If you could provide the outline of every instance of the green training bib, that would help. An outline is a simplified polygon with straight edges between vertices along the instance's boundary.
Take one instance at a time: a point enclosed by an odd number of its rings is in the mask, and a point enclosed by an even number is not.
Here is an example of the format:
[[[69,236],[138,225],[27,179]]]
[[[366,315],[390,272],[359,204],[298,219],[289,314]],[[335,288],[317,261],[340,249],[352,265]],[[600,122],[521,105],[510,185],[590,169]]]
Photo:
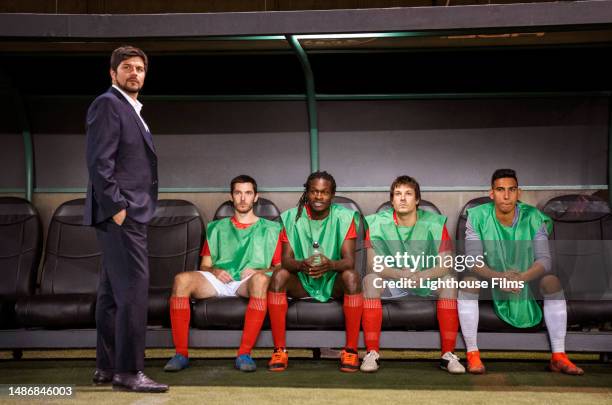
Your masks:
[[[211,255],[213,267],[223,269],[229,273],[234,280],[240,280],[241,273],[245,268],[258,269],[269,269],[276,249],[281,228],[279,223],[260,218],[253,224],[245,229],[240,229],[233,225],[230,218],[225,218],[208,223],[207,228],[207,240]]]
[[[359,227],[359,214],[340,205],[331,204],[329,215],[321,220],[315,220],[309,219],[305,207],[296,223],[297,207],[287,210],[280,215],[296,260],[305,260],[312,255],[312,242],[317,241],[323,254],[331,260],[340,260],[342,244],[352,222],[355,221],[355,226]],[[312,278],[307,274],[302,272],[296,273],[306,292],[312,297],[319,301],[324,302],[328,301],[331,296],[337,272],[331,271],[326,273],[321,277],[316,279]]]
[[[414,226],[398,226],[395,222],[393,208],[365,217],[368,228],[371,244],[377,255],[390,256],[407,253],[412,260],[412,267],[420,271],[432,268],[434,263],[425,257],[438,256],[444,225],[447,220],[445,216],[417,209],[417,220]],[[415,288],[410,290],[420,296],[430,296],[432,291],[428,288]]]
[[[552,229],[552,222],[550,218],[534,207],[520,202],[518,204],[518,218],[514,227],[509,227],[502,224],[496,219],[494,202],[490,202],[468,210],[468,218],[474,230],[482,240],[485,262],[493,271],[502,272],[512,270],[523,272],[527,271],[534,262],[533,240],[539,229],[545,224],[549,235]],[[535,299],[528,285],[525,285],[519,294],[504,292],[497,288],[492,289],[494,309],[499,318],[517,328],[528,328],[539,324],[542,319],[542,311]]]

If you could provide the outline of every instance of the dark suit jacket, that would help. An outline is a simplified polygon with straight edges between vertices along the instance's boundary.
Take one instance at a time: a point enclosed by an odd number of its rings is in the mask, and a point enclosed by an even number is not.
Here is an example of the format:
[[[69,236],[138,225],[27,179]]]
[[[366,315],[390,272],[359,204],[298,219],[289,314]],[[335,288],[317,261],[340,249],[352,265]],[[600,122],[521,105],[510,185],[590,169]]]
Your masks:
[[[95,99],[88,109],[86,126],[87,134],[87,145],[86,158],[89,175],[89,179],[84,216],[84,225],[94,225],[108,219],[125,207],[127,211],[127,216],[140,223],[147,223],[153,215],[156,207],[158,188],[157,159],[151,137],[134,109],[120,92],[111,87],[108,91]]]

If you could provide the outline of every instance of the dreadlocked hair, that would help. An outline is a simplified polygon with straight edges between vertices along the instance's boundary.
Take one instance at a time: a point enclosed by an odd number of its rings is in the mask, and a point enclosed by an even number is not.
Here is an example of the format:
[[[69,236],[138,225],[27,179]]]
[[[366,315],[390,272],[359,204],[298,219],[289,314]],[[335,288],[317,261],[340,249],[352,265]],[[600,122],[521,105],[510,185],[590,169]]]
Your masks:
[[[310,174],[307,180],[303,185],[304,187],[304,191],[298,202],[298,209],[296,217],[296,222],[301,216],[303,209],[305,205],[308,201],[308,194],[310,182],[317,179],[321,179],[329,181],[331,184],[332,193],[335,194],[336,188],[336,183],[334,177],[326,171],[317,171]]]

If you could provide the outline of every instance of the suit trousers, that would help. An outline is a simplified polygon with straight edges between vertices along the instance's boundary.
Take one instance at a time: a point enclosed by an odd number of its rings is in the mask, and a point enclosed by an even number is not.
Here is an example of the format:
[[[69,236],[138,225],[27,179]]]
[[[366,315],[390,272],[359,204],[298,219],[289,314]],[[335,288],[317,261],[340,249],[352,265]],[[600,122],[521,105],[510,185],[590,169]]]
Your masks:
[[[147,242],[147,225],[135,221],[127,217],[120,227],[111,219],[96,225],[96,231],[102,252],[102,269],[99,280],[96,310],[97,343],[96,352],[96,365],[98,369],[113,371],[117,373],[132,373],[144,370],[144,353],[147,322],[149,277]]]

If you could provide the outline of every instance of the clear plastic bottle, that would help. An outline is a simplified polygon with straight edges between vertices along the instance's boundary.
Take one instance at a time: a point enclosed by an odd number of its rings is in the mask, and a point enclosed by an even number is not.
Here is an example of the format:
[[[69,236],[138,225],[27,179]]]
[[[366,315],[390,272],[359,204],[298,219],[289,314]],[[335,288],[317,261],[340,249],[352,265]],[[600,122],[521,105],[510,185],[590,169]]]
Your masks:
[[[312,251],[312,258],[313,256],[312,263],[313,265],[317,265],[321,264],[322,260],[321,259],[322,251],[321,251],[319,243],[315,240],[312,245],[313,250]]]

